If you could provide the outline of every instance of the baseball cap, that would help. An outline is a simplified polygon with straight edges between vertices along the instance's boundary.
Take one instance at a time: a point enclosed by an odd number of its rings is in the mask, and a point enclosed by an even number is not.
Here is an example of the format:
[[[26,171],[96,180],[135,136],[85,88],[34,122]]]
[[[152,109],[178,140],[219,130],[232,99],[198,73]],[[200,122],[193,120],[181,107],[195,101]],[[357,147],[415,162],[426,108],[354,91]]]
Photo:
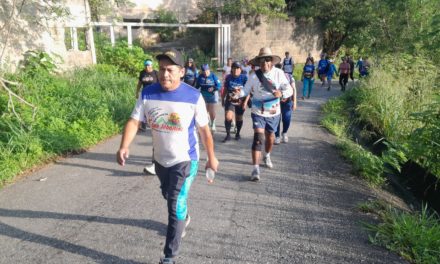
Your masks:
[[[144,59],[144,66],[149,66],[153,65],[153,63],[150,59],[146,59],[145,61]]]
[[[156,56],[156,59],[159,60],[164,59],[168,59],[174,63],[176,65],[181,66],[179,67],[184,67],[184,61],[181,53],[177,50],[173,48],[171,48]]]
[[[201,67],[202,71],[205,71],[210,69],[208,64],[203,64]]]
[[[231,66],[231,68],[241,68],[241,63],[238,61],[234,61]]]

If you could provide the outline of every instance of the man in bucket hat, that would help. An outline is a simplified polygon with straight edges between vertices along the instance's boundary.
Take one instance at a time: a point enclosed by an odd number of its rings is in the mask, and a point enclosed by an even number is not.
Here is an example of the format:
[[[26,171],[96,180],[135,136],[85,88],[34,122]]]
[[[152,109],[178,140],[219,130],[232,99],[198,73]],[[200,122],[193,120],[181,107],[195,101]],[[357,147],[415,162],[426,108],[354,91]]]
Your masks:
[[[244,89],[246,94],[252,94],[252,99],[251,116],[253,121],[254,137],[252,147],[252,155],[253,169],[251,175],[251,181],[260,181],[260,170],[259,166],[261,153],[264,140],[265,154],[263,158],[266,167],[272,168],[273,166],[270,155],[274,142],[275,137],[274,134],[280,121],[280,98],[289,98],[294,93],[284,73],[281,69],[274,67],[274,65],[280,62],[282,58],[272,54],[271,48],[265,47],[260,49],[258,56],[251,60],[250,64],[261,68],[250,75]],[[245,103],[247,104],[248,96]]]
[[[175,264],[175,258],[178,253],[181,240],[185,233],[185,228],[189,223],[190,219],[187,213],[187,199],[190,187],[197,173],[199,154],[198,133],[209,157],[205,167],[217,171],[218,161],[215,155],[212,136],[208,124],[208,115],[205,107],[205,103],[199,91],[180,80],[184,75],[184,64],[181,53],[174,49],[170,49],[156,57],[159,62],[159,83],[154,84],[143,90],[124,129],[120,147],[117,153],[117,162],[123,166],[129,154],[129,146],[135,136],[139,122],[147,120],[152,130],[153,143],[156,173],[160,181],[160,186],[163,197],[167,200],[168,212],[168,225],[164,252],[165,256],[159,262],[163,264]]]

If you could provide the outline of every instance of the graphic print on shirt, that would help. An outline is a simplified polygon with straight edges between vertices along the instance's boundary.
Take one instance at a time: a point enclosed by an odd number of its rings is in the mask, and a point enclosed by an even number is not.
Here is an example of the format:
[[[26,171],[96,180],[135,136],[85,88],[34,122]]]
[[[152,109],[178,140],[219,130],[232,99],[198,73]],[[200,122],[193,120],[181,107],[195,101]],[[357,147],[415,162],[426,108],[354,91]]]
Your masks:
[[[180,117],[178,113],[174,112],[173,113],[169,113],[165,112],[162,108],[158,107],[154,107],[148,111],[148,124],[149,122],[151,128],[157,131],[166,133],[175,132],[181,132],[183,129],[180,121]]]
[[[260,98],[258,99],[252,100],[253,107],[254,107],[260,110],[262,114],[267,113],[271,115],[273,115],[277,113],[277,109],[279,108],[280,100],[279,98],[274,97],[272,93],[269,93],[266,89],[263,84],[260,83],[260,88],[258,89],[253,90],[254,99],[255,98]],[[274,81],[269,78],[271,77],[266,76],[266,78],[268,82],[272,89],[273,90],[277,90],[280,86],[280,84],[279,84]]]

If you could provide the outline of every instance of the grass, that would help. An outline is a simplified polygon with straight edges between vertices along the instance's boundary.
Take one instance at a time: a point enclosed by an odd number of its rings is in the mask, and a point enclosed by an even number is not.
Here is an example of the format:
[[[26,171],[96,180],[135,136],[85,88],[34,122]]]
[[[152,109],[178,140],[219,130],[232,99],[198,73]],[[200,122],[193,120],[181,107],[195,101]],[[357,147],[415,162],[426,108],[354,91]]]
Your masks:
[[[438,177],[440,155],[438,149],[440,142],[438,130],[440,126],[439,111],[439,72],[430,62],[420,58],[405,58],[384,58],[380,65],[373,69],[369,78],[362,80],[356,88],[335,99],[329,100],[323,107],[324,116],[320,123],[338,138],[338,146],[341,150],[343,156],[352,162],[354,169],[373,186],[382,186],[385,182],[384,173],[390,165],[399,172],[401,164],[410,159],[424,165],[427,171],[433,172]],[[428,212],[426,205],[420,213],[407,212],[392,208],[383,201],[374,201],[358,205],[361,211],[378,214],[382,222],[378,224],[366,224],[366,228],[371,232],[370,241],[375,244],[382,246],[402,256],[410,262],[423,264],[440,263],[440,226],[438,215]],[[378,157],[351,139],[361,135],[361,141],[382,140],[387,149]]]
[[[339,139],[337,145],[341,150],[342,156],[351,162],[355,171],[359,173],[371,186],[381,186],[386,182],[386,178],[383,175],[384,169],[384,165],[381,159],[362,147],[360,144],[355,143],[348,139]]]
[[[429,212],[426,205],[422,208],[421,212],[413,213],[404,211],[387,206],[385,202],[381,201],[372,201],[358,205],[360,210],[378,215],[383,222],[377,225],[371,224],[364,224],[365,228],[371,233],[369,237],[370,242],[376,245],[384,246],[391,251],[397,253],[412,263],[423,264],[427,264],[440,263],[440,222],[437,214]]]
[[[119,73],[115,67],[106,65],[100,65],[93,67],[79,70],[64,76],[59,76],[48,73],[32,74],[33,75],[20,74],[9,76],[7,78],[21,82],[24,87],[14,87],[15,92],[36,106],[37,110],[34,117],[32,109],[17,102],[14,103],[17,116],[7,107],[0,108],[0,185],[12,181],[15,176],[58,155],[71,152],[77,152],[87,148],[110,136],[118,133],[129,115],[134,101],[134,89],[136,82],[135,78]],[[0,102],[7,102],[7,96],[0,93]]]

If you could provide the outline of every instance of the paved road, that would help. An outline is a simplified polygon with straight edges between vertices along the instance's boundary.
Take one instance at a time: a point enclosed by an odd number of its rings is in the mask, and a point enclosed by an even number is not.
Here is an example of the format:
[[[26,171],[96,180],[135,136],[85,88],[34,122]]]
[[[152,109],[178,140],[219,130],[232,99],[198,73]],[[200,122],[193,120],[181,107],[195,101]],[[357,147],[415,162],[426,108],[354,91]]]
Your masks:
[[[361,227],[360,222],[373,220],[357,210],[355,205],[373,196],[364,183],[350,173],[350,165],[340,158],[334,146],[334,138],[318,125],[319,107],[329,97],[340,93],[335,89],[329,92],[316,87],[314,95],[311,99],[299,102],[290,131],[290,143],[276,146],[272,155],[274,166],[272,170],[262,168],[262,180],[258,183],[248,181],[251,172],[250,151],[252,132],[247,110],[242,140],[238,142],[221,143],[224,133],[221,116],[217,122],[219,130],[215,135],[216,149],[221,165],[215,184],[208,185],[201,171],[192,188],[189,205],[192,221],[182,245],[178,261],[185,264],[226,263],[240,264],[251,263],[406,263],[400,258],[384,249],[369,244],[366,233]],[[124,168],[115,164],[115,152],[119,146],[120,136],[115,137],[93,148],[87,153],[60,160],[5,188],[0,191],[0,263],[157,263],[162,251],[166,226],[166,204],[160,195],[158,178],[151,176],[143,176],[140,172],[146,158],[151,156],[151,138],[144,134],[139,134],[132,146],[130,160]]]

